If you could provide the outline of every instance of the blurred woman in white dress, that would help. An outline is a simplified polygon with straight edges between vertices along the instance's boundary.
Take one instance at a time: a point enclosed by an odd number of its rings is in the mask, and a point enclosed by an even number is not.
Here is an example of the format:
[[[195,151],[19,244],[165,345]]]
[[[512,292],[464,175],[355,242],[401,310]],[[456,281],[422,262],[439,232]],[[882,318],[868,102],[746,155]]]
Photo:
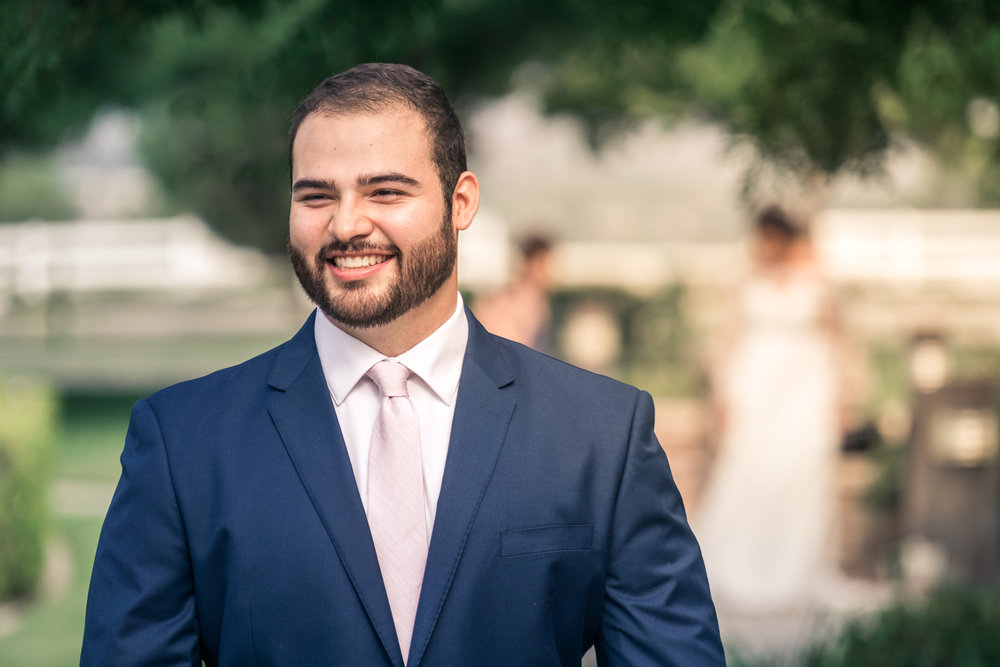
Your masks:
[[[836,568],[836,544],[833,538],[837,452],[841,429],[835,315],[832,294],[811,253],[804,233],[779,207],[769,207],[757,216],[752,237],[752,269],[735,296],[733,325],[717,373],[715,387],[721,437],[714,463],[694,516],[694,527],[702,546],[714,598],[722,610],[773,611],[810,605],[823,587],[831,582]]]

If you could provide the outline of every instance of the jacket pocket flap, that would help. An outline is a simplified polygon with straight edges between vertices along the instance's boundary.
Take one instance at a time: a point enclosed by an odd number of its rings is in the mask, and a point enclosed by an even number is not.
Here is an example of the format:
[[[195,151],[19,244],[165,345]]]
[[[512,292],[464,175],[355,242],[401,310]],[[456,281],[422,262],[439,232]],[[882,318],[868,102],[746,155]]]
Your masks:
[[[575,524],[573,525],[555,525],[505,531],[500,534],[500,557],[557,551],[589,550],[593,548],[593,524]]]

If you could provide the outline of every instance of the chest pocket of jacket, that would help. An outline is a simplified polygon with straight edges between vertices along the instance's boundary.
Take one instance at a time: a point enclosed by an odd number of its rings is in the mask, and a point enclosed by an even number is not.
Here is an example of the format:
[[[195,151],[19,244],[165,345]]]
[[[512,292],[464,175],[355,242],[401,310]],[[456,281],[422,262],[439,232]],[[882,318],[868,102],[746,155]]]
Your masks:
[[[561,551],[585,551],[593,548],[593,532],[594,528],[592,524],[572,524],[568,525],[552,525],[505,531],[500,534],[500,556],[505,557]]]

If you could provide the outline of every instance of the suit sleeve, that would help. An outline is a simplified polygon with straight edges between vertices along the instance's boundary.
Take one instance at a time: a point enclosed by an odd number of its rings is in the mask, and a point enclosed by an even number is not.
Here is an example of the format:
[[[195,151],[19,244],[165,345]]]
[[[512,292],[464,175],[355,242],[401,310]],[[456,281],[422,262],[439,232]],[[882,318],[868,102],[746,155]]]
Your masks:
[[[149,403],[141,400],[133,409],[122,457],[122,474],[103,525],[90,584],[80,666],[183,665],[201,665],[192,573],[182,519],[176,499],[159,423]]]
[[[612,522],[604,609],[600,633],[596,645],[598,664],[604,667],[712,666],[725,664],[715,609],[711,597],[700,549],[686,519],[681,497],[672,478],[666,458],[653,432],[653,406],[650,394],[639,392],[632,420],[627,451]]]

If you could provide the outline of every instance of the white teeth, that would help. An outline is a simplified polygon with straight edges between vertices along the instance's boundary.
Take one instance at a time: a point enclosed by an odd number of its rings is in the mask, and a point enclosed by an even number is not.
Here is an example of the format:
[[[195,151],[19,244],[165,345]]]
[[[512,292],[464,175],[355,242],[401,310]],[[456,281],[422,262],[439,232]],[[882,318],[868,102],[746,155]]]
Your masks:
[[[370,266],[386,261],[389,258],[386,256],[337,256],[332,259],[334,263],[338,268],[345,269],[349,269],[362,268]]]

